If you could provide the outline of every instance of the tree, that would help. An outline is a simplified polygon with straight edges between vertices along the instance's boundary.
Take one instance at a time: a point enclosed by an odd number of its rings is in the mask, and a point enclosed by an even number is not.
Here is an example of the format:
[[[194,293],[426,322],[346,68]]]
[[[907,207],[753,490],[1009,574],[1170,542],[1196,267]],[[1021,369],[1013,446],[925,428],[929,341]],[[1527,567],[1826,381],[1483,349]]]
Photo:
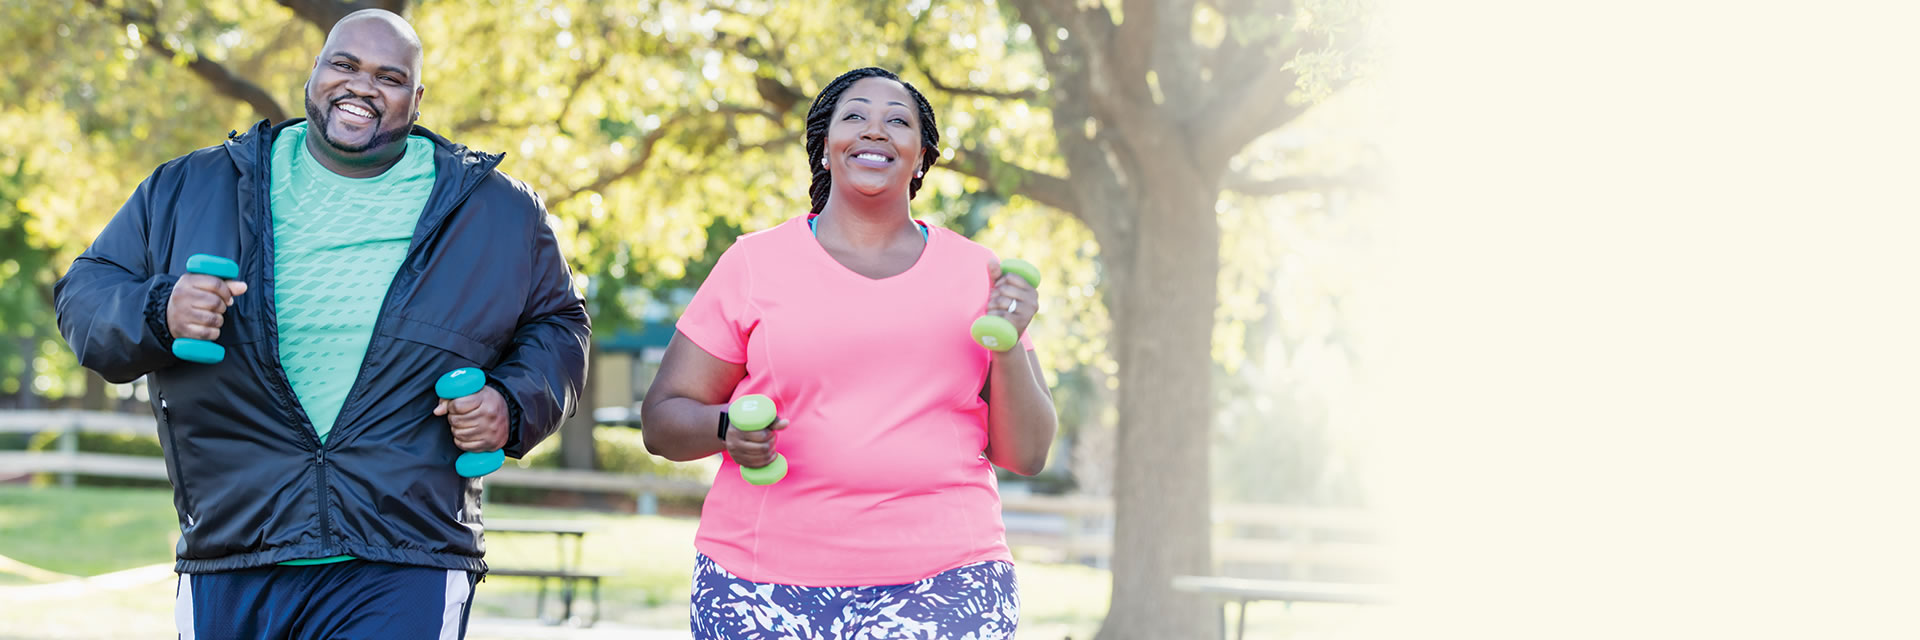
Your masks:
[[[1014,0],[1012,14],[1038,41],[1045,68],[1054,139],[1068,167],[1061,175],[970,156],[960,169],[979,176],[1012,175],[1016,192],[1074,215],[1098,238],[1113,318],[1115,355],[1119,365],[1119,437],[1115,483],[1116,521],[1112,604],[1099,638],[1208,638],[1218,634],[1205,600],[1171,590],[1171,577],[1211,571],[1208,460],[1214,316],[1220,267],[1220,230],[1215,208],[1225,187],[1248,193],[1286,192],[1314,182],[1295,177],[1261,178],[1230,170],[1234,159],[1256,139],[1305,114],[1313,101],[1347,81],[1341,36],[1359,9],[1347,3],[1188,2],[1127,0],[1115,6],[1058,0]],[[1024,88],[989,90],[936,81],[941,89],[1022,100],[1038,99],[1037,91]]]

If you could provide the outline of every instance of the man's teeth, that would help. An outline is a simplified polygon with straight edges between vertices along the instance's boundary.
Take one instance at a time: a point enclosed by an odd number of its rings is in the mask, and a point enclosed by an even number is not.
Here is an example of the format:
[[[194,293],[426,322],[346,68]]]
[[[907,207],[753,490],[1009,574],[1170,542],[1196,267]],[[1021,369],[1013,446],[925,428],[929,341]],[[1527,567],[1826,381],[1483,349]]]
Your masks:
[[[349,113],[363,117],[372,118],[372,113],[366,109],[350,105],[338,105],[340,109]]]

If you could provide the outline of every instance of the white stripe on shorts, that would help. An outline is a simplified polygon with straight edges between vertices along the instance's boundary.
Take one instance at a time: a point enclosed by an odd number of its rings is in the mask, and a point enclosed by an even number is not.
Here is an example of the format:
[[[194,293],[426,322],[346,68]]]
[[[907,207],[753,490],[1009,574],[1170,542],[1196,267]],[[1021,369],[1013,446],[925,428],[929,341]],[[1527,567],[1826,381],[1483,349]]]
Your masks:
[[[175,622],[179,640],[192,640],[196,637],[194,628],[191,574],[177,574]]]
[[[458,640],[460,636],[462,616],[467,601],[471,594],[471,585],[468,572],[461,570],[446,570],[445,601],[442,626],[439,636],[439,640]]]

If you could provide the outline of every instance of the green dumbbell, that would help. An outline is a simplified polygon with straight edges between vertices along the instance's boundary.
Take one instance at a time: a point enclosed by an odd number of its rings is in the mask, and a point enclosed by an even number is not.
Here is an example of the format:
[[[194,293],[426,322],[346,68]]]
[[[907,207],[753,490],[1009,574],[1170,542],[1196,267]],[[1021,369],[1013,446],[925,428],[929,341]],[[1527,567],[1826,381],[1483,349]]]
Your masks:
[[[225,348],[215,342],[186,338],[176,338],[172,346],[172,353],[180,359],[198,363],[209,364],[220,363],[224,358]],[[211,275],[227,281],[239,277],[239,268],[236,262],[226,258],[205,254],[194,254],[187,260],[186,269],[189,273]]]
[[[1017,344],[1019,336],[1011,322],[1004,317],[990,314],[981,317],[974,322],[971,328],[971,333],[975,341],[988,349],[998,352],[1007,351]],[[1039,270],[1032,264],[1023,260],[1010,258],[1001,262],[1002,271],[1025,279],[1031,285],[1037,287],[1040,282]]]
[[[439,378],[435,385],[436,394],[441,398],[450,400],[467,396],[478,392],[485,386],[486,376],[480,369],[469,367],[450,371]],[[483,476],[498,470],[504,464],[504,453],[501,449],[488,452],[477,452],[467,451],[460,454],[456,460],[455,469],[460,476],[470,478]]]
[[[777,409],[772,400],[765,395],[753,394],[738,399],[727,409],[732,427],[744,431],[757,431],[770,427],[777,420]],[[765,467],[753,468],[742,465],[740,471],[742,478],[751,484],[761,486],[777,483],[787,475],[788,464],[783,455],[775,453],[773,460]]]

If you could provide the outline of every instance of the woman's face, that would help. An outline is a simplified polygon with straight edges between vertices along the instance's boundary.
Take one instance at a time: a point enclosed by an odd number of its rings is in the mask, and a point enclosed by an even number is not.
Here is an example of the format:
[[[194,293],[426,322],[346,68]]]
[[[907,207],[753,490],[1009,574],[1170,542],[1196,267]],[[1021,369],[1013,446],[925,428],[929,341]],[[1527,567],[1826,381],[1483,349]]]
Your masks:
[[[922,160],[922,139],[915,101],[900,82],[885,78],[871,77],[856,81],[841,96],[827,129],[824,153],[834,184],[873,197],[896,189],[905,197]]]

